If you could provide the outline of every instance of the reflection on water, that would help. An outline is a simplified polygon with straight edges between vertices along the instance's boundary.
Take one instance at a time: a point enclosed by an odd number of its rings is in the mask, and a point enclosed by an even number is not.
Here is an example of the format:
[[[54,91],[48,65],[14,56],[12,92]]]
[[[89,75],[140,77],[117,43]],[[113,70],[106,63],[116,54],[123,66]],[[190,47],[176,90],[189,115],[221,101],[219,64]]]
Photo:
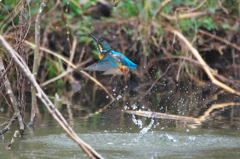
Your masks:
[[[62,96],[58,105],[58,109],[68,121],[80,138],[89,144],[105,158],[168,158],[238,158],[240,145],[239,121],[240,117],[239,106],[233,104],[227,104],[228,107],[223,107],[215,104],[222,102],[226,103],[231,101],[232,97],[213,99],[210,97],[195,97],[189,98],[189,96],[177,94],[173,97],[166,94],[160,95],[153,94],[147,98],[140,100],[136,95],[122,94],[115,93],[116,101],[108,106],[110,100],[102,90],[97,90],[92,101],[93,95],[86,93],[78,93],[68,96]],[[6,147],[10,141],[14,132],[17,128],[17,123],[13,124],[10,131],[5,134],[5,140],[0,141],[0,158],[88,158],[72,140],[68,138],[63,130],[47,111],[43,105],[39,103],[39,110],[40,114],[37,115],[35,129],[26,128],[26,135],[22,138],[17,137],[10,150],[6,150]],[[157,118],[157,114],[146,117],[125,113],[125,110],[139,110],[148,112],[153,111],[171,115],[198,118],[206,114],[207,115],[201,125],[192,125],[186,120],[182,120],[171,118]],[[11,114],[4,105],[4,111],[0,113],[0,116],[10,118]],[[25,120],[30,120],[30,110],[27,110]],[[123,102],[123,98],[128,99]],[[211,108],[212,104],[215,108]]]

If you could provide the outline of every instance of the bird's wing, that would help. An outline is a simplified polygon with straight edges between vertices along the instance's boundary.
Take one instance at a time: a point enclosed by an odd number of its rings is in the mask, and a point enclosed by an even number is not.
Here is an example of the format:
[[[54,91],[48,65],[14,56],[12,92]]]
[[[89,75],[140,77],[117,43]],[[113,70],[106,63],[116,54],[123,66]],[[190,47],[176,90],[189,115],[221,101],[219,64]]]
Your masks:
[[[95,63],[85,68],[84,69],[84,70],[97,71],[105,71],[110,69],[117,68],[118,66],[116,62],[116,59],[115,58],[110,55],[112,54],[106,54],[102,59]]]
[[[114,57],[115,55],[116,60],[117,58],[119,63],[120,61],[121,65],[129,67],[130,69],[134,69],[137,65],[127,58],[127,57],[120,53],[113,51],[112,50]]]

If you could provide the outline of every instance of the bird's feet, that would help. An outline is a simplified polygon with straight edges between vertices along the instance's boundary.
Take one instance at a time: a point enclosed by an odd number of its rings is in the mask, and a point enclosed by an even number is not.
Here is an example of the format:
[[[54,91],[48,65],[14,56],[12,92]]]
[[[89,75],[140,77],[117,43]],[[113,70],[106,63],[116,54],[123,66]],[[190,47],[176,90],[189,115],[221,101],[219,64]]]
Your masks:
[[[122,70],[120,71],[126,75],[128,74],[126,73],[128,73],[126,69],[122,69],[123,68],[119,69]]]

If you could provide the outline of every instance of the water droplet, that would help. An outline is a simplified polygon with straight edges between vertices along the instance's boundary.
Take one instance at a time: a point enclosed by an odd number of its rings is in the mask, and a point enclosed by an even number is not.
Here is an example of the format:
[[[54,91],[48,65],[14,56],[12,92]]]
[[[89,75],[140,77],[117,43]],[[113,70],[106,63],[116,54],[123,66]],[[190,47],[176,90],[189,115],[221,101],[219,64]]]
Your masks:
[[[118,100],[123,97],[120,95],[118,95],[117,100]]]
[[[131,106],[133,110],[137,109],[137,106],[138,105],[134,104]]]

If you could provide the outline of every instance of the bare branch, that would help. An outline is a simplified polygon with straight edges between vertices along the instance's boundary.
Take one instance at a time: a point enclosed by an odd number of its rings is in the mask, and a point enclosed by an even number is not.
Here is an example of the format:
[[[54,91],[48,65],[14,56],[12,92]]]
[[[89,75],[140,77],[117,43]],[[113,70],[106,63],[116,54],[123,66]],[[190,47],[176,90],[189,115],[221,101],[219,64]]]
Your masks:
[[[40,22],[43,11],[43,10],[46,6],[48,2],[48,0],[43,0],[40,6],[35,22],[35,41],[34,58],[33,69],[32,71],[33,75],[35,78],[36,80],[38,69],[39,56],[40,40]],[[36,91],[32,85],[31,87],[32,104],[31,113],[31,119],[29,124],[28,125],[28,126],[33,127],[34,125],[34,121],[36,110],[37,104]]]

